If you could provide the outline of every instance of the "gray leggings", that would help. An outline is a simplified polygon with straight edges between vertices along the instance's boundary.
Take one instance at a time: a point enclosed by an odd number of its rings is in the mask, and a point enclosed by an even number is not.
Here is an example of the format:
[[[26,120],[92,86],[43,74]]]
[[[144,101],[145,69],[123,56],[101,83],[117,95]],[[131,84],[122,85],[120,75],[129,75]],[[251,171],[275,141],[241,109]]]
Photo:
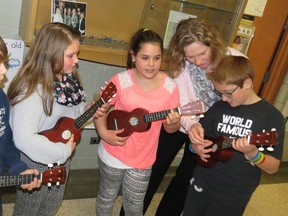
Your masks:
[[[64,184],[62,184],[59,186],[53,185],[50,187],[44,184],[39,189],[35,189],[32,191],[23,190],[19,189],[17,191],[17,197],[14,208],[13,216],[54,216],[57,212],[61,205],[64,195],[64,193],[69,173],[70,161],[69,159],[65,164],[67,177]],[[34,168],[42,172],[47,169],[47,166],[40,164],[35,163],[27,158],[21,157],[27,163],[30,168]],[[60,165],[63,166],[65,165]]]
[[[147,169],[143,170],[137,169],[121,169],[113,168],[108,166],[98,157],[98,161],[100,172],[100,189],[98,195],[96,199],[96,216],[111,216],[113,212],[113,207],[118,194],[122,185],[122,197],[124,210],[126,216],[139,216],[143,215],[143,204],[150,177],[151,171],[151,167]]]

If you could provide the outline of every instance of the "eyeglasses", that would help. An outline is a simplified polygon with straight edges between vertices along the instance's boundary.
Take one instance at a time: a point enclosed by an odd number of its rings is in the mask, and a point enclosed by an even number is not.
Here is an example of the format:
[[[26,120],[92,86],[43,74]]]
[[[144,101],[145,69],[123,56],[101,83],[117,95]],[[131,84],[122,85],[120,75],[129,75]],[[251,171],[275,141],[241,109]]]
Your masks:
[[[223,97],[224,96],[228,98],[232,98],[233,97],[233,93],[236,91],[239,86],[237,85],[235,89],[234,90],[230,92],[226,92],[222,93],[218,91],[215,89],[214,90],[214,91],[218,96]]]

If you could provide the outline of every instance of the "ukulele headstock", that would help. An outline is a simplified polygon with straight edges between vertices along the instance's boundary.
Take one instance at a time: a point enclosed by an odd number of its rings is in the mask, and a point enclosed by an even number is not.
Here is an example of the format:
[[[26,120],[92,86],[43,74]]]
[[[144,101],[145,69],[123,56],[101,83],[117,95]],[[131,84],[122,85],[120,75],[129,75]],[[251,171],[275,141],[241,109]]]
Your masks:
[[[108,85],[106,82],[106,87],[101,87],[102,91],[103,89],[101,96],[101,97],[104,101],[105,103],[110,102],[112,98],[116,96],[117,89],[116,88],[115,84],[112,82],[111,81]]]
[[[49,187],[53,185],[51,184],[54,183],[57,185],[60,185],[60,183],[64,183],[66,179],[66,167],[59,167],[59,165],[52,164],[48,164],[48,170],[44,171],[42,174],[42,182],[47,183],[47,184]]]
[[[255,144],[253,145],[259,146],[259,151],[264,151],[265,148],[263,147],[267,147],[266,149],[271,152],[274,151],[273,145],[274,146],[277,144],[278,140],[278,135],[276,130],[274,129],[270,130],[272,131],[265,132],[265,130],[264,129],[262,133],[254,134],[248,137],[250,139],[249,142],[251,144]]]
[[[205,113],[207,111],[205,106],[204,102],[200,100],[200,101],[191,102],[185,105],[180,107],[180,113],[184,115],[201,115]]]

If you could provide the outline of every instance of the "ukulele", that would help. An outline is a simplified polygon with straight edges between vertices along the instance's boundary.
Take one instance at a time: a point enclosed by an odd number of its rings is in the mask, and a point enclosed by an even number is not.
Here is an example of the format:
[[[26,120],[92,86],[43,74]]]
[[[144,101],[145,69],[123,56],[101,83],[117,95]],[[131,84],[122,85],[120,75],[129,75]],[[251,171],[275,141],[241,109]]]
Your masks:
[[[28,184],[33,181],[34,178],[40,179],[43,183],[47,183],[48,186],[51,186],[51,183],[56,183],[56,185],[59,185],[60,183],[64,183],[66,178],[66,168],[64,167],[58,167],[60,168],[55,168],[44,171],[44,172],[37,176],[34,174],[13,175],[11,176],[0,176],[0,187],[13,186],[25,184]]]
[[[195,157],[197,164],[209,168],[213,166],[219,161],[223,162],[227,162],[232,156],[233,155],[232,144],[233,139],[223,136],[216,137],[218,138],[205,137],[205,139],[209,139],[213,142],[212,146],[207,147],[212,149],[213,150],[209,153],[211,157],[207,158],[207,162],[205,162],[201,159],[199,155],[196,154]],[[257,149],[261,151],[265,150],[263,146],[270,146],[266,149],[269,151],[273,151],[274,150],[272,146],[277,144],[277,139],[278,135],[276,130],[268,132],[264,132],[248,136],[248,140],[250,144],[258,146],[261,146]]]
[[[154,113],[150,113],[146,110],[142,108],[137,108],[129,112],[121,110],[114,110],[110,112],[107,116],[107,129],[112,130],[118,130],[124,128],[124,131],[116,135],[123,137],[128,136],[135,132],[141,132],[148,131],[151,126],[151,122],[154,121],[161,120],[166,118],[170,112],[170,110],[166,110]],[[202,100],[196,102],[192,102],[183,106],[179,108],[174,108],[173,110],[181,115],[199,115],[205,113],[205,106]]]
[[[111,98],[115,97],[116,93],[116,87],[113,82],[110,82],[103,91],[99,100],[98,100],[87,110],[79,117],[76,120],[68,117],[61,117],[53,128],[43,131],[42,131],[38,134],[46,136],[50,141],[55,142],[60,142],[65,143],[68,141],[72,134],[74,134],[74,142],[78,141],[81,137],[81,133],[83,124],[89,120],[93,115],[99,107],[100,107],[104,104],[111,101]]]

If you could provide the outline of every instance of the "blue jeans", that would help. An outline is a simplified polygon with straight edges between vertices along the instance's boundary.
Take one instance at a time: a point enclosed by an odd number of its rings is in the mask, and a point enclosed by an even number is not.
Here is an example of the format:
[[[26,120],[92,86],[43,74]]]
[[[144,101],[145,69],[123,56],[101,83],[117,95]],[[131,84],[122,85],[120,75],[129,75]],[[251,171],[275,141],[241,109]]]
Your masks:
[[[98,161],[100,172],[100,187],[98,195],[96,199],[96,216],[111,216],[113,212],[113,207],[118,194],[122,185],[122,200],[125,213],[126,216],[139,216],[143,215],[143,207],[144,199],[148,185],[151,173],[151,168],[143,170],[131,168],[132,169],[119,169],[107,166],[99,157]]]

